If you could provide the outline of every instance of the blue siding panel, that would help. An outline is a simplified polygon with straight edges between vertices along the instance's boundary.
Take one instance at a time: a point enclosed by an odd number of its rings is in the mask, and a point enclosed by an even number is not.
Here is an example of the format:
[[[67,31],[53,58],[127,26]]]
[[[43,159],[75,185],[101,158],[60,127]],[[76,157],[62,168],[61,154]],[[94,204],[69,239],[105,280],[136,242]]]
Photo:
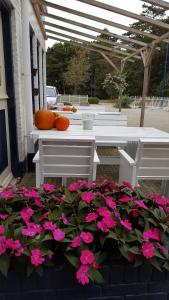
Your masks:
[[[5,114],[5,110],[0,110],[0,175],[3,172],[8,165],[7,146],[7,142],[6,129]]]

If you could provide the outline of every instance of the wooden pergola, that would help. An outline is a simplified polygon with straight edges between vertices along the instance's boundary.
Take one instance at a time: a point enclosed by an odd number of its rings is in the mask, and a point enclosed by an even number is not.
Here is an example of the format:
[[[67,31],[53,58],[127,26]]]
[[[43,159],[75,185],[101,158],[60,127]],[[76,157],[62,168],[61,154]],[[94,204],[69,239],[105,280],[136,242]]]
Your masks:
[[[133,62],[138,59],[142,60],[144,67],[144,75],[142,97],[142,104],[140,122],[140,126],[144,126],[145,100],[148,95],[150,76],[150,68],[154,52],[160,49],[157,45],[161,42],[169,43],[169,24],[162,21],[152,19],[148,17],[141,15],[110,5],[94,0],[76,0],[89,5],[95,7],[140,21],[162,28],[167,31],[161,36],[159,36],[118,23],[73,9],[44,0],[31,0],[35,8],[40,7],[35,11],[40,12],[37,16],[45,33],[49,39],[53,39],[59,42],[67,42],[68,40],[73,44],[87,49],[90,51],[94,51],[100,53],[104,58],[114,69],[120,73],[122,73],[127,62]],[[75,16],[79,16],[88,20],[94,21],[133,33],[146,37],[153,41],[149,43],[145,43],[136,39],[130,38],[126,36],[116,34],[111,31],[106,31],[90,25],[61,17],[56,14],[50,14],[46,9],[51,8],[66,12]],[[166,10],[169,10],[169,3],[162,0],[139,0],[147,3],[155,5]],[[78,29],[87,29],[93,32],[103,34],[116,39],[116,42],[80,31]],[[120,59],[120,67],[112,61],[113,57]],[[55,24],[54,20],[63,21],[66,25],[62,26]],[[51,22],[45,21],[47,20],[42,21],[42,16],[50,18]],[[90,43],[83,38],[87,38],[96,41],[89,44]],[[69,24],[76,26],[77,30],[70,28]],[[75,34],[80,37],[76,38],[70,34]],[[58,32],[57,29],[65,31],[65,33]],[[121,99],[122,92],[120,92],[119,96]],[[104,45],[97,43],[102,41]],[[50,29],[46,28],[47,25]]]

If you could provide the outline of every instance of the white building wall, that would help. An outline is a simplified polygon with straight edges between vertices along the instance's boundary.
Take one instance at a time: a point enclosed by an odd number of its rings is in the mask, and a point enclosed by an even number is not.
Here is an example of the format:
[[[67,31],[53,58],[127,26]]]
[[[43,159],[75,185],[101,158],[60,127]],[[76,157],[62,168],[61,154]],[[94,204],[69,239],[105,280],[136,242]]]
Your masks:
[[[33,145],[30,140],[28,136],[33,126],[32,96],[31,70],[30,65],[30,54],[29,23],[34,31],[36,42],[39,41],[41,49],[45,50],[45,41],[35,14],[30,0],[10,0],[10,2],[13,7],[11,17],[12,43],[13,60],[14,82],[15,95],[16,107],[17,131],[18,146],[19,156],[19,161],[23,162],[27,154],[33,152]],[[37,58],[35,54],[34,63],[36,63]],[[27,21],[29,24],[25,25]],[[46,68],[45,64],[43,68]]]

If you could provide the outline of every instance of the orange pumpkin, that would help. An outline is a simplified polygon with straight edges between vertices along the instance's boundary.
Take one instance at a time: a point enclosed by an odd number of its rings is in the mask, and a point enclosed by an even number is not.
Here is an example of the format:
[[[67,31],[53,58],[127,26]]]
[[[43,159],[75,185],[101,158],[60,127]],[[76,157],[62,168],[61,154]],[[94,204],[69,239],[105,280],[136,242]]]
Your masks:
[[[70,122],[68,118],[64,116],[59,116],[61,117],[55,118],[54,125],[58,131],[59,130],[63,131],[67,130],[68,126],[69,127]]]
[[[55,119],[55,116],[52,111],[45,109],[41,109],[35,112],[35,126],[39,129],[45,130],[53,128],[53,124]]]
[[[72,111],[72,107],[63,107],[63,111]]]

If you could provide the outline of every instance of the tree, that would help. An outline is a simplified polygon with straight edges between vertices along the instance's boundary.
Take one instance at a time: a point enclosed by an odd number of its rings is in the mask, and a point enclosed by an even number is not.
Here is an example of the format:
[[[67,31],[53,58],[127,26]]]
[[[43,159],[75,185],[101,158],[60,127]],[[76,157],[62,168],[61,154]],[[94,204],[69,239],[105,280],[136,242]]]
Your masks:
[[[65,91],[64,81],[63,78],[63,74],[66,70],[69,62],[71,58],[75,53],[76,49],[76,47],[71,45],[68,41],[64,43],[58,43],[54,44],[51,48],[48,48],[47,53],[47,85],[49,85],[56,86],[59,91],[59,93],[64,93]]]
[[[77,94],[81,86],[85,85],[89,78],[89,71],[90,65],[88,59],[88,51],[85,50],[80,48],[80,49],[77,50],[75,54],[70,60],[68,64],[67,70],[63,75],[64,81],[66,86],[70,86],[73,87],[74,93],[75,94]]]

